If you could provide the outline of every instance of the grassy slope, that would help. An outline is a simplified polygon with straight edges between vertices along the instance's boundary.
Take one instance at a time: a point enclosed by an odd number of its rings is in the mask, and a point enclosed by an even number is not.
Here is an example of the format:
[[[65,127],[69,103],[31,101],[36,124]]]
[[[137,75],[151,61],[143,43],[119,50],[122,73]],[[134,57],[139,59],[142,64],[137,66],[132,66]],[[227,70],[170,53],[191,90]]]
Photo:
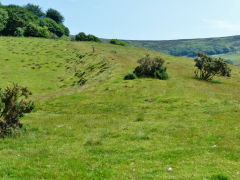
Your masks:
[[[35,112],[25,117],[23,121],[28,129],[27,133],[17,138],[8,138],[0,140],[0,177],[10,178],[59,179],[67,178],[78,179],[177,179],[200,179],[207,178],[214,174],[224,173],[233,179],[239,179],[240,151],[240,95],[240,71],[239,67],[233,67],[233,77],[229,79],[217,78],[218,81],[210,83],[198,81],[193,78],[193,61],[189,59],[172,57],[147,50],[130,47],[119,47],[107,44],[94,44],[97,53],[91,55],[91,43],[76,43],[60,41],[33,39],[0,38],[1,86],[8,84],[12,81],[16,81],[28,86],[33,90],[37,108]],[[132,81],[124,81],[123,76],[134,69],[138,59],[147,53],[164,57],[171,77],[166,81],[161,81],[154,79],[139,79]],[[90,78],[86,85],[81,87],[71,85],[75,79],[73,69],[84,71]],[[35,62],[48,62],[50,66],[32,70],[31,65],[23,68],[23,64],[31,64]],[[97,71],[103,67],[102,62],[107,62],[107,68]],[[79,58],[79,54],[88,54],[83,58]],[[166,171],[170,167],[174,168],[172,172]],[[66,67],[73,67],[70,71],[66,71]],[[59,75],[64,81],[59,80]],[[55,66],[62,63],[60,67]]]
[[[143,47],[155,50],[163,53],[180,56],[185,56],[194,57],[190,55],[199,51],[200,51],[208,53],[209,52],[215,52],[214,54],[219,54],[218,56],[222,57],[229,60],[233,61],[233,64],[238,65],[240,65],[240,55],[239,57],[240,50],[239,46],[240,42],[240,36],[231,36],[229,37],[214,38],[192,39],[181,40],[159,41],[133,41],[129,40],[125,41],[137,47]],[[223,48],[227,48],[229,51],[228,53],[220,54],[217,52],[214,51],[218,50],[222,51]],[[189,55],[184,55],[187,54]]]

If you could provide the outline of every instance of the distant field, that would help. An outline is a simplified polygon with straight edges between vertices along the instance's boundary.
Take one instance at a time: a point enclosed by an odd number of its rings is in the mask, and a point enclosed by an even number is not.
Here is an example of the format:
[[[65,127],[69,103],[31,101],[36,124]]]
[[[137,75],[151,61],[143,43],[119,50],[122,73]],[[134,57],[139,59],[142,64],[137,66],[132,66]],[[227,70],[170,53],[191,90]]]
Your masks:
[[[240,64],[240,36],[233,36],[229,37],[214,38],[198,39],[181,40],[159,41],[137,41],[127,40],[125,41],[132,45],[138,47],[142,47],[154,50],[160,52],[176,56],[180,56],[195,57],[198,51],[204,52],[205,53],[209,55],[217,55],[226,58],[226,60],[230,60],[233,61],[233,64],[238,65]]]
[[[26,116],[22,121],[28,131],[20,137],[0,139],[0,178],[5,179],[131,179],[198,180],[209,179],[214,175],[223,174],[232,179],[240,179],[239,169],[240,161],[240,67],[232,66],[232,78],[217,78],[212,82],[204,82],[194,79],[194,63],[191,59],[167,55],[146,49],[131,47],[121,47],[103,43],[71,42],[33,38],[20,38],[0,37],[0,63],[1,67],[0,76],[0,86],[4,87],[12,82],[17,82],[30,88],[33,92],[33,99],[36,104],[36,109],[33,113]],[[124,76],[135,68],[137,64],[137,60],[147,54],[154,56],[160,56],[165,59],[170,79],[166,81],[145,78],[128,81],[123,80]],[[92,44],[95,48],[95,53],[92,53]],[[167,170],[171,167],[172,171]]]

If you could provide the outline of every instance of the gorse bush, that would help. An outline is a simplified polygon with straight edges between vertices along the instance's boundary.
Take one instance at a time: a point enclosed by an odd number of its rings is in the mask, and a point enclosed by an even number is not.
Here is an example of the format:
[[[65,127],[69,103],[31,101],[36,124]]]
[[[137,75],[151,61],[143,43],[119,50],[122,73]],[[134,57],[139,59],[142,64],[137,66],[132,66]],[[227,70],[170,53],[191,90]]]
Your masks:
[[[165,62],[164,59],[163,59],[159,57],[152,58],[148,55],[147,55],[139,60],[138,59],[139,66],[135,68],[134,72],[137,76],[138,77],[148,77],[157,78],[163,80],[169,79],[168,78],[167,68],[163,66],[164,62]]]
[[[21,124],[19,119],[23,117],[25,113],[30,113],[34,108],[35,107],[33,102],[27,100],[28,96],[32,94],[31,93],[26,87],[19,86],[18,84],[13,84],[13,87],[9,87],[5,88],[5,90],[0,89],[0,136],[4,137],[5,136],[10,135],[16,131],[22,128],[22,124]]]
[[[196,69],[195,72],[196,77],[200,79],[200,80],[204,80],[208,81],[213,79],[213,77],[217,75],[221,76],[225,76],[230,77],[231,75],[231,69],[229,68],[227,63],[221,58],[213,58],[203,53],[200,53],[199,51],[197,59],[196,57],[195,60],[196,63],[195,66],[197,67],[197,71]]]
[[[116,39],[112,39],[110,42],[111,44],[123,46],[129,46],[129,44],[123,41]]]

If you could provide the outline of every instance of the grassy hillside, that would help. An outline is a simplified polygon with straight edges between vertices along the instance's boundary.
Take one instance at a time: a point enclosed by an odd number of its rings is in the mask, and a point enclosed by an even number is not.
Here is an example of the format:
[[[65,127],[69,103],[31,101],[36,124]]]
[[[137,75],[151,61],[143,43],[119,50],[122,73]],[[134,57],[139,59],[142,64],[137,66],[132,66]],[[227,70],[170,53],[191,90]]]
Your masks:
[[[207,179],[216,174],[224,174],[233,179],[239,179],[240,151],[240,68],[233,66],[232,78],[218,78],[213,82],[204,82],[193,79],[194,65],[192,59],[173,57],[148,50],[131,47],[120,47],[108,44],[95,44],[84,42],[80,43],[28,38],[7,38],[0,37],[0,52],[1,73],[0,86],[4,87],[14,81],[27,86],[34,92],[33,98],[36,103],[36,108],[35,112],[26,116],[23,121],[28,131],[20,137],[0,139],[0,177],[6,179],[12,178],[29,179],[167,179]],[[125,82],[122,78],[136,67],[138,59],[147,53],[162,57],[166,59],[170,80],[162,81],[155,79],[139,79]],[[92,54],[92,45],[94,45],[96,52]],[[167,171],[170,166],[172,171]]]
[[[197,52],[199,51],[204,52],[210,55],[217,55],[221,57],[226,58],[226,60],[230,60],[236,65],[240,65],[240,55],[239,57],[240,49],[240,36],[233,36],[229,37],[214,38],[198,39],[181,40],[159,41],[135,41],[127,40],[128,43],[134,46],[147,48],[158,51],[164,53],[176,56],[180,56],[195,57]]]

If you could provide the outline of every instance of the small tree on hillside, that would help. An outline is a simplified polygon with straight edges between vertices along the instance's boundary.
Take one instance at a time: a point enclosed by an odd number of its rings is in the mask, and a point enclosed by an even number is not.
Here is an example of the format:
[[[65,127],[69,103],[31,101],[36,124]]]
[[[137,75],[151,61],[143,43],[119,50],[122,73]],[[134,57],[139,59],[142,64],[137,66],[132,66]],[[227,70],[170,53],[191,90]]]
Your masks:
[[[195,74],[200,80],[204,80],[208,81],[213,79],[213,77],[217,75],[221,76],[225,76],[230,77],[231,75],[231,69],[229,68],[227,63],[221,58],[214,58],[207,55],[203,53],[199,52],[197,58],[195,58],[195,62],[196,62],[195,66],[197,67],[197,70],[195,70]]]
[[[19,119],[23,117],[25,113],[30,113],[34,108],[34,104],[32,101],[28,101],[27,99],[30,94],[31,96],[31,92],[25,87],[20,86],[16,84],[13,84],[13,87],[9,87],[5,88],[5,90],[0,89],[0,136],[3,136],[10,135],[15,131],[22,128],[22,124],[21,124]]]

